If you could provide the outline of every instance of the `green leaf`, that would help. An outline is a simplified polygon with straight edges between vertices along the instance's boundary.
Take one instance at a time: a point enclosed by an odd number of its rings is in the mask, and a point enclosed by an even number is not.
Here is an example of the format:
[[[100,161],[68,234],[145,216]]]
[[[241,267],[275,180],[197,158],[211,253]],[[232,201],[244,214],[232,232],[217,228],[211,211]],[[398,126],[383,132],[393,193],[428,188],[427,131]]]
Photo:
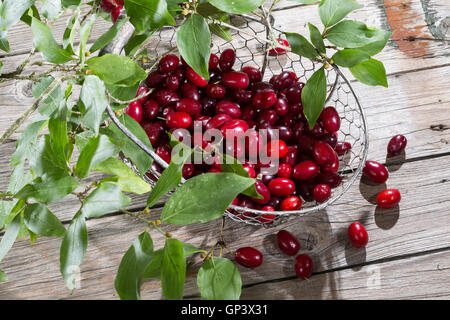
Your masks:
[[[161,281],[162,291],[165,297],[170,300],[182,299],[183,295],[185,278],[186,276],[186,261],[182,244],[178,239],[168,238],[166,241],[163,252],[161,271]]]
[[[128,56],[133,56],[142,45],[143,44],[153,35],[153,31],[148,33],[140,35],[135,33],[134,33],[130,39],[127,43],[124,48],[125,54]]]
[[[225,40],[226,41],[232,41],[232,38],[230,29],[221,25],[211,23],[213,24],[209,24],[209,28],[211,33],[216,35]],[[225,18],[219,19],[219,20],[229,23],[229,18],[227,15]]]
[[[48,96],[41,104],[38,110],[40,114],[47,118],[48,117],[54,117],[56,112],[62,110],[67,109],[65,98],[64,91],[61,86],[57,86]],[[41,78],[39,82],[33,84],[32,89],[32,94],[34,98],[38,99],[41,95],[41,94],[56,80],[51,76]]]
[[[51,20],[53,20],[57,18],[62,12],[62,7],[61,0],[43,0],[42,10],[43,16]]]
[[[149,157],[147,153],[134,143],[132,143],[128,137],[112,122],[111,123],[107,134],[113,138],[115,142],[119,147],[126,157],[130,158],[136,166],[140,174],[144,175],[150,167],[153,161],[153,158]],[[150,148],[152,149],[152,147],[148,137],[144,130],[139,123],[126,114],[122,114],[119,118],[122,124],[123,124],[139,139]]]
[[[8,280],[8,278],[5,272],[1,270],[0,271],[0,283],[3,282],[9,281]]]
[[[18,213],[9,225],[5,233],[4,234],[0,243],[0,262],[4,258],[13,245],[19,233],[19,231],[21,224],[21,215],[19,214]]]
[[[188,180],[174,192],[165,204],[161,217],[163,221],[173,224],[189,224],[199,222],[205,222],[220,218],[229,205],[237,195],[254,184],[255,180],[232,173],[208,173],[191,178]]]
[[[60,116],[55,118],[50,119],[48,126],[49,131],[55,153],[59,155],[62,159],[66,161],[70,160],[69,156],[71,153],[71,149],[69,146],[69,142],[67,129],[66,112],[62,112]]]
[[[321,34],[317,27],[313,25],[310,23],[308,23],[310,33],[310,37],[311,41],[313,44],[319,51],[320,52],[324,54],[326,53],[326,50],[324,42]]]
[[[179,52],[188,65],[192,67],[194,71],[207,80],[209,79],[209,73],[208,68],[211,49],[210,50],[211,39],[211,35],[207,24],[204,18],[198,14],[193,14],[181,25],[176,34],[176,40]]]
[[[40,121],[34,122],[28,125],[23,132],[16,144],[16,150],[12,155],[10,159],[10,165],[17,165],[22,162],[26,159],[30,157],[31,154],[34,150],[33,146],[35,143],[38,135],[47,124],[48,123],[45,119]]]
[[[35,234],[42,236],[56,236],[60,237],[64,236],[66,230],[58,218],[45,206],[41,204],[34,203],[29,205],[25,208],[24,215],[24,222],[27,228]]]
[[[98,50],[103,48],[111,42],[117,35],[125,23],[128,22],[129,18],[124,19],[119,19],[116,23],[112,25],[108,31],[98,38],[90,48],[89,51],[92,53]]]
[[[31,27],[32,19],[32,17],[34,17],[39,20],[41,20],[38,9],[37,9],[35,5],[33,5],[26,11],[25,11],[21,18],[21,22],[22,21],[26,24]]]
[[[50,27],[33,17],[31,27],[33,34],[33,41],[34,45],[42,54],[45,60],[52,63],[59,64],[65,63],[73,59],[72,55],[61,47],[57,43],[53,37]]]
[[[350,20],[346,20],[339,23],[330,29],[327,34],[326,37],[330,42],[339,47],[348,48],[356,48],[364,46],[375,43],[380,43],[380,41],[384,41],[386,36],[386,31],[374,28],[367,27],[364,23]]]
[[[359,49],[344,49],[335,53],[332,57],[332,58],[337,65],[344,67],[352,67],[365,61],[369,59],[370,57],[366,52],[358,50]]]
[[[73,50],[74,41],[78,25],[79,24],[78,19],[80,15],[81,12],[79,8],[78,8],[68,21],[67,26],[63,35],[63,41],[62,43],[65,50],[72,54],[74,54],[74,48]]]
[[[131,200],[129,197],[123,194],[118,186],[113,183],[109,182],[102,182],[86,199],[83,206],[82,211],[84,215],[88,218],[97,218],[103,215],[111,212],[120,210],[124,208],[130,204]]]
[[[180,148],[179,152],[173,151],[173,155],[170,163],[168,168],[163,171],[155,186],[149,196],[147,202],[147,207],[152,207],[160,198],[173,189],[181,182],[182,176],[182,169],[185,162],[191,157],[193,150],[187,147],[183,147],[183,144],[179,143],[181,144],[177,144],[176,148]]]
[[[0,29],[6,30],[17,23],[26,10],[27,10],[34,4],[35,0],[3,0],[0,6]]]
[[[128,57],[112,54],[107,54],[100,57],[94,57],[88,60],[87,59],[87,64],[90,69],[107,84],[126,87],[132,86],[138,82],[145,80],[147,76],[144,70],[133,60]]]
[[[122,300],[136,300],[140,299],[140,289],[143,277],[142,278],[144,272],[153,259],[153,243],[149,233],[145,231],[135,240],[130,248],[126,252],[121,261],[115,280],[115,287],[117,292]]]
[[[197,279],[197,285],[200,291],[202,299],[207,300],[238,300],[240,296],[242,287],[242,280],[239,271],[233,262],[225,258],[217,257],[213,257],[204,263],[198,272]]]
[[[61,0],[63,6],[66,8],[70,6],[78,6],[80,5],[82,0]]]
[[[10,46],[8,41],[6,37],[7,37],[7,32],[3,30],[0,29],[0,50],[2,50],[8,53],[10,52]]]
[[[81,65],[83,66],[85,61],[86,53],[86,44],[88,40],[93,25],[97,18],[97,14],[91,14],[88,19],[81,25],[79,33],[80,35],[79,54]]]
[[[304,113],[308,121],[309,127],[313,128],[324,106],[326,100],[327,88],[326,75],[325,77],[324,66],[314,73],[308,81],[302,91],[302,101]]]
[[[90,169],[100,163],[113,156],[117,154],[118,148],[111,140],[108,136],[104,135],[100,135],[91,139],[82,151],[78,159],[76,166],[76,175],[80,178],[85,178],[88,174]]]
[[[318,55],[315,49],[312,45],[306,38],[299,34],[293,33],[286,33],[287,39],[291,47],[292,51],[293,52],[301,56],[311,59],[318,57]]]
[[[80,271],[79,267],[83,260],[85,255],[88,243],[88,237],[85,218],[79,211],[72,220],[69,227],[65,233],[60,250],[60,270],[67,287],[71,291],[75,288],[77,276],[79,276]]]
[[[104,172],[119,177],[116,183],[122,191],[126,192],[130,192],[138,194],[143,194],[148,192],[151,190],[151,186],[139,177],[137,176],[135,172],[128,167],[125,163],[116,158],[110,158],[98,164],[92,170]]]
[[[165,25],[175,25],[175,21],[167,9],[167,4],[165,0],[125,0],[124,3],[127,14],[130,18],[130,22],[136,27],[136,34],[141,34],[151,30],[156,30]]]
[[[30,183],[24,186],[15,196],[20,199],[26,201],[31,198],[35,199],[37,201],[44,204],[48,204],[53,203],[63,198],[70,193],[76,189],[79,185],[76,179],[69,175],[67,175],[58,179],[49,179],[43,180],[41,177],[37,178]]]
[[[320,0],[289,0],[287,1],[295,2],[303,4],[313,4],[319,1]]]
[[[355,1],[357,0],[322,0],[319,6],[319,15],[324,26],[327,28],[337,23],[347,16],[351,12],[358,9],[365,7]]]
[[[392,34],[392,32],[381,30],[383,34],[383,39],[376,41],[373,42],[364,46],[356,48],[357,49],[361,51],[366,52],[368,55],[373,56],[382,51],[383,50]]]
[[[238,0],[240,1],[232,0],[209,0],[210,3],[217,8],[225,12],[236,14],[242,14],[251,12],[259,7],[263,4],[265,0]]]
[[[388,87],[387,79],[386,75],[386,71],[382,62],[374,59],[370,59],[361,63],[350,68],[352,75],[360,82],[371,86],[375,86],[379,85],[381,86]]]
[[[88,144],[90,140],[90,139],[95,137],[95,133],[89,130],[85,131],[84,131],[76,135],[75,142],[77,148],[80,153],[83,151],[83,150]]]
[[[205,250],[200,249],[190,244],[186,243],[182,243],[184,254],[185,258],[186,258],[196,253],[205,252]]]
[[[107,98],[105,92],[105,87],[103,82],[96,76],[91,75],[86,77],[82,87],[80,95],[80,99],[83,103],[86,108],[86,112],[83,117],[81,121],[82,123],[95,132],[97,135],[99,131],[99,126],[102,120],[102,115],[106,108],[107,104]]]
[[[137,91],[139,86],[139,82],[134,85],[129,87],[116,86],[105,84],[106,88],[110,95],[117,99],[124,101],[134,99],[136,96]]]
[[[57,179],[68,174],[69,170],[67,163],[64,158],[63,155],[57,154],[53,148],[53,144],[49,135],[43,135],[37,144],[32,145],[29,160],[30,167],[35,176],[41,177],[44,179],[55,178]]]

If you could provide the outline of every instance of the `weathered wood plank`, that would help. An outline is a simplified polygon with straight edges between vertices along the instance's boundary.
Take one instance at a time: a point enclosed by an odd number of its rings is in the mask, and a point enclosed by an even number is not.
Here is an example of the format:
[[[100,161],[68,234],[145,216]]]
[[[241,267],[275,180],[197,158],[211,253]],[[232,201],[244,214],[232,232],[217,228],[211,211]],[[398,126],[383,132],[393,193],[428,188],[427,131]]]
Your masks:
[[[292,258],[286,256],[277,249],[273,237],[280,228],[289,230],[299,238],[303,252],[309,252],[315,263],[315,272],[324,271],[344,266],[364,263],[397,256],[444,248],[450,243],[450,218],[446,212],[449,204],[450,172],[440,170],[450,161],[450,156],[446,156],[403,164],[397,172],[398,166],[390,166],[391,175],[388,187],[400,188],[403,198],[399,208],[383,211],[369,203],[384,186],[369,186],[362,182],[355,184],[338,203],[321,212],[289,220],[279,227],[267,229],[226,221],[225,238],[231,250],[250,244],[264,253],[264,265],[253,270],[240,267],[244,283],[251,284],[293,276]],[[32,246],[25,240],[17,241],[12,250],[2,262],[1,267],[9,276],[10,282],[0,284],[0,298],[115,298],[113,280],[121,258],[133,240],[146,227],[132,218],[121,215],[87,221],[90,240],[86,260],[81,267],[81,288],[70,297],[65,290],[58,271],[59,239],[49,238],[39,239]],[[164,230],[169,231],[177,238],[206,249],[216,242],[221,222],[215,221],[210,223],[185,226],[164,226]],[[366,226],[370,239],[367,249],[358,250],[348,244],[346,230],[349,224],[357,219]],[[198,263],[198,256],[195,264],[190,263],[185,294],[189,296],[197,293],[194,276]],[[160,299],[161,295],[157,281],[150,281],[143,286],[143,298]],[[157,249],[162,246],[163,238],[159,233],[151,232]],[[156,217],[160,211],[156,210],[150,217]]]
[[[371,265],[322,274],[314,275],[306,281],[296,279],[258,285],[243,289],[242,299],[278,299],[282,300],[291,299],[353,299],[357,300],[368,299],[397,299],[402,300],[421,299],[450,299],[450,288],[447,284],[450,280],[450,255],[448,250],[441,252]]]

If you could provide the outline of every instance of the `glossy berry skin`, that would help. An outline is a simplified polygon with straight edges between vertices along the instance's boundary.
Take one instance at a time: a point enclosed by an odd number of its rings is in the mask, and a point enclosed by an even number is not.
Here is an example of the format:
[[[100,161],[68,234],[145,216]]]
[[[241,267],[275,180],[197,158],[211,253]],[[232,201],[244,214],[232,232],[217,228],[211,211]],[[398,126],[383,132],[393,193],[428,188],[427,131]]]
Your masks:
[[[234,103],[226,100],[221,100],[223,101],[219,101],[216,105],[216,113],[219,114],[226,114],[233,118],[233,119],[237,119],[241,117],[242,113],[241,109]]]
[[[292,234],[289,232],[285,230],[281,230],[277,233],[276,238],[277,244],[280,250],[286,254],[290,256],[292,256],[296,255],[300,248],[300,244],[296,237]]]
[[[296,165],[298,157],[298,152],[296,148],[292,146],[290,146],[289,145],[288,150],[284,157],[281,158],[281,163],[286,163],[293,167]]]
[[[312,260],[309,256],[305,254],[301,254],[296,257],[294,264],[294,269],[297,276],[301,279],[305,279],[309,278],[312,274],[313,268],[313,264]]]
[[[335,133],[331,132],[326,132],[323,137],[323,141],[327,143],[334,149],[335,149],[337,142],[337,137]]]
[[[319,183],[327,184],[328,185],[332,188],[334,188],[340,185],[342,181],[342,178],[338,173],[334,172],[322,172],[317,176]]]
[[[145,131],[153,147],[154,147],[157,145],[161,131],[162,131],[162,129],[159,123],[155,122],[151,122],[153,123],[145,123],[143,126],[144,131]]]
[[[385,183],[389,176],[389,174],[385,166],[378,162],[369,160],[365,162],[365,166],[363,170],[363,173],[367,178],[376,183]]]
[[[301,103],[301,96],[302,90],[305,84],[303,83],[295,83],[294,85],[289,88],[286,92],[286,97],[290,104],[295,104]]]
[[[275,103],[274,105],[274,109],[277,113],[279,116],[283,116],[287,114],[289,111],[289,107],[287,99],[283,97],[279,97]]]
[[[260,199],[252,198],[252,199],[255,203],[263,205],[268,203],[270,199],[271,195],[269,189],[262,181],[258,180],[255,183],[255,187],[256,191],[264,198]]]
[[[322,203],[326,201],[331,195],[331,187],[326,184],[319,184],[314,188],[313,192],[313,196],[314,200],[318,202],[318,203]]]
[[[401,154],[406,147],[407,143],[407,140],[405,136],[401,135],[397,135],[393,137],[392,137],[388,144],[387,151],[390,157],[391,156],[395,156]]]
[[[209,64],[209,70],[213,70],[213,69],[217,68],[217,67],[219,63],[219,58],[216,54],[212,54],[210,55]]]
[[[340,163],[338,155],[334,151],[334,160],[332,163],[321,167],[321,172],[338,172]]]
[[[138,88],[137,92],[135,96],[135,97],[139,97],[140,96],[148,93],[149,91],[149,90],[146,86],[142,85],[141,84]],[[148,96],[144,96],[146,97],[143,97],[138,100],[135,101],[137,101],[141,104],[145,103],[145,102],[148,98]]]
[[[335,153],[331,146],[326,143],[326,142],[322,141],[318,141],[314,144],[313,149],[313,154],[315,162],[320,166],[323,166],[333,164],[335,157]]]
[[[237,89],[239,90],[234,90],[231,94],[231,95],[235,102],[236,102],[243,105],[248,103],[252,100],[253,94],[251,90]]]
[[[286,49],[280,48],[274,48],[268,51],[270,56],[283,55],[286,53]],[[279,38],[278,40],[277,38],[278,43],[284,46],[289,47],[289,44],[287,40]]]
[[[249,78],[250,83],[254,83],[259,82],[262,80],[262,76],[261,71],[257,68],[249,66],[243,67],[241,71],[247,74]]]
[[[177,91],[178,90],[180,85],[180,81],[178,77],[174,75],[170,75],[166,78],[165,83],[165,87],[170,90],[175,91]]]
[[[230,71],[235,63],[236,55],[235,51],[232,49],[227,49],[223,51],[220,57],[219,62],[220,69],[224,72]]]
[[[257,93],[256,93],[253,98],[253,106],[258,109],[267,109],[274,105],[277,101],[277,97],[275,93],[272,91],[262,91]]]
[[[197,101],[193,99],[189,98],[185,98],[180,100],[176,103],[176,108],[175,108],[177,112],[185,112],[192,116],[194,116],[199,115],[202,110],[202,108],[201,104]]]
[[[232,71],[224,74],[223,74],[221,82],[225,87],[233,89],[244,89],[248,87],[249,83],[249,78],[247,74],[243,72]]]
[[[218,129],[223,125],[228,122],[232,120],[232,119],[229,115],[223,114],[217,114],[208,121],[205,127],[205,130],[214,129]]]
[[[254,178],[256,177],[256,173],[254,168],[248,165],[243,165],[244,170],[246,170],[250,178]]]
[[[186,129],[190,126],[192,122],[192,118],[191,117],[188,113],[184,112],[176,112],[169,114],[167,117],[167,121],[166,123],[169,128],[179,128]]]
[[[125,110],[125,113],[138,122],[141,122],[143,118],[143,110],[141,105],[138,101],[134,101],[130,103]]]
[[[338,156],[342,156],[350,151],[351,149],[352,148],[350,143],[348,142],[342,142],[338,141],[335,147],[335,150],[338,155]]]
[[[311,179],[315,177],[320,173],[320,169],[318,165],[314,162],[309,160],[302,162],[298,164],[293,168],[292,177],[297,180],[307,180]]]
[[[143,106],[144,115],[146,120],[153,120],[158,114],[160,108],[158,104],[155,100],[149,100],[145,102]]]
[[[319,119],[320,119],[325,130],[329,132],[335,132],[339,130],[340,126],[340,118],[335,108],[333,107],[327,107],[323,109]]]
[[[257,267],[261,265],[263,261],[263,256],[261,252],[254,248],[250,247],[244,247],[237,249],[235,255],[234,260],[241,265],[248,268],[253,268]]]
[[[159,61],[158,68],[159,71],[166,74],[175,71],[179,64],[180,60],[177,55],[170,54],[165,56]]]
[[[263,124],[267,124],[271,126],[272,126],[277,122],[278,118],[278,116],[276,112],[272,109],[266,109],[268,110],[263,110],[258,114],[258,118],[257,120],[260,125],[264,127],[265,125]]]
[[[380,192],[377,197],[376,201],[379,207],[385,209],[389,209],[395,207],[400,202],[401,198],[400,192],[396,189],[387,189],[385,190]]]
[[[270,191],[271,195],[276,196],[285,197],[290,195],[294,193],[295,191],[295,185],[293,181],[289,179],[285,178],[276,178],[272,180],[271,180],[268,186]]]
[[[224,97],[226,93],[226,89],[221,85],[212,83],[213,84],[209,84],[206,89],[206,94],[210,97],[216,99],[220,99]]]
[[[193,177],[194,173],[194,165],[189,163],[187,163],[183,165],[182,171],[182,175],[184,179],[188,179],[192,177]]]
[[[156,154],[161,158],[167,163],[170,163],[171,159],[171,150],[169,146],[163,145],[164,146],[159,146],[156,150]]]
[[[302,206],[302,201],[300,197],[296,196],[290,196],[281,201],[281,210],[285,211],[289,211],[300,210]]]
[[[183,84],[181,88],[181,93],[183,98],[190,98],[195,100],[198,101],[200,100],[200,94],[198,88],[193,84],[188,82],[188,83]]]
[[[368,242],[368,234],[363,225],[358,222],[354,222],[349,226],[348,231],[348,237],[353,246],[357,248],[361,248],[366,246]]]
[[[220,130],[222,134],[225,138],[229,137],[233,137],[242,138],[245,134],[248,129],[248,125],[245,121],[238,119],[234,119],[230,121],[221,126]]]
[[[158,91],[156,95],[156,99],[159,105],[164,107],[166,106],[175,104],[178,100],[179,102],[179,96],[174,92],[170,90],[164,89],[162,89]]]
[[[202,77],[197,73],[190,67],[187,67],[186,72],[186,76],[195,86],[200,87],[205,87],[208,83],[208,81]]]
[[[285,163],[281,163],[279,166],[277,174],[278,177],[283,178],[290,178],[293,170],[291,166],[289,164]]]
[[[266,146],[267,155],[270,157],[283,158],[281,157],[285,156],[288,151],[288,150],[287,146],[285,142],[281,140],[274,140],[269,142],[268,142]]]
[[[157,88],[161,86],[164,82],[167,76],[166,74],[162,74],[157,71],[154,71],[150,73],[145,81],[146,85],[150,88]]]

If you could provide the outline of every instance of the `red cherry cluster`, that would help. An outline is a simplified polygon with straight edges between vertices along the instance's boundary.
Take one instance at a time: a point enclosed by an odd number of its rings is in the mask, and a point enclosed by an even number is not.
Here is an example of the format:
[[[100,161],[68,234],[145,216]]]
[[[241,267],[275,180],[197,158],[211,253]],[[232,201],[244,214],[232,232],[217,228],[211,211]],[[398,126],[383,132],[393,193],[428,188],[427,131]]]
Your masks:
[[[136,97],[149,92],[149,88],[153,88],[151,94],[131,103],[126,109],[126,113],[141,123],[158,155],[168,163],[170,159],[170,146],[167,132],[173,133],[177,129],[188,129],[192,140],[201,141],[201,147],[207,151],[211,142],[205,133],[198,137],[193,136],[194,123],[200,123],[203,130],[216,129],[221,131],[224,137],[232,136],[234,140],[230,147],[228,142],[225,151],[236,158],[241,159],[250,176],[258,179],[255,186],[264,199],[256,199],[241,195],[232,203],[239,206],[266,211],[282,210],[287,211],[300,209],[304,201],[324,202],[331,196],[331,189],[341,185],[342,177],[337,173],[339,166],[339,156],[343,155],[351,149],[349,142],[339,142],[337,132],[340,127],[340,118],[335,108],[331,107],[324,108],[314,128],[309,128],[302,109],[301,94],[305,83],[299,82],[294,72],[286,71],[272,77],[269,82],[262,81],[262,75],[259,69],[249,66],[243,67],[239,72],[233,69],[236,58],[235,50],[227,49],[219,56],[211,54],[209,62],[210,81],[206,81],[181,59],[177,55],[170,54],[163,57],[158,64],[158,69],[150,73],[144,85],[140,85]],[[262,169],[273,165],[249,160],[249,153],[259,154],[264,146],[267,155],[279,158],[280,165],[276,174],[264,174]],[[218,158],[211,164],[186,164],[183,171],[184,178],[207,172],[222,172]],[[262,216],[263,222],[269,222],[277,216],[269,214]],[[264,129],[267,133],[267,139],[265,143],[257,130]],[[153,170],[161,171],[157,164],[153,164]]]
[[[119,17],[120,13],[124,6],[124,1],[122,0],[101,0],[100,4],[100,8],[105,12],[110,13],[112,22],[115,23]]]

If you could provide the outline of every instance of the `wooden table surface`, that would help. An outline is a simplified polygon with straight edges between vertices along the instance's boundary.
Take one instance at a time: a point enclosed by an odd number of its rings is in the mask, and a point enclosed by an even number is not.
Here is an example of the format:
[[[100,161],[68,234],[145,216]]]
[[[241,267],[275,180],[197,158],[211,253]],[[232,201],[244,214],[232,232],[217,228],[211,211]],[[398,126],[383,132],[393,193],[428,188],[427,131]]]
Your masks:
[[[359,179],[336,204],[320,212],[289,220],[281,226],[267,229],[226,220],[225,239],[232,250],[250,244],[264,253],[264,265],[253,270],[240,267],[244,285],[242,299],[421,299],[450,298],[450,56],[450,2],[446,0],[359,0],[367,6],[349,16],[374,26],[390,29],[394,33],[386,49],[376,57],[384,62],[388,73],[389,88],[363,86],[356,82],[352,83],[367,114],[370,138],[369,159],[386,163],[390,174],[387,187],[398,188],[403,195],[399,208],[379,211],[373,203],[375,196],[385,186],[369,186]],[[82,265],[78,288],[70,295],[66,289],[59,271],[59,258],[60,238],[39,238],[32,246],[28,239],[18,240],[0,265],[8,275],[10,281],[0,284],[0,299],[118,299],[114,286],[114,279],[121,258],[132,242],[145,227],[142,223],[115,211],[105,217],[88,221],[89,243],[86,258]],[[32,102],[29,83],[18,81],[0,82],[0,132],[4,131]],[[312,256],[314,263],[314,274],[307,282],[297,279],[293,270],[293,259],[281,254],[274,244],[274,234],[281,228],[291,231],[301,239],[302,251]],[[316,6],[303,6],[282,0],[274,14],[277,26],[286,31],[306,33],[305,22],[319,23]],[[216,240],[221,221],[178,227],[169,225],[166,229],[179,239],[201,247],[211,246]],[[32,35],[20,24],[9,31],[12,53],[1,57],[6,71],[14,68],[27,56],[32,44]],[[349,245],[346,234],[348,225],[357,220],[364,224],[369,234],[369,243],[365,249],[355,249]],[[15,146],[16,135],[0,147],[0,191],[7,188],[11,167],[7,165]],[[404,134],[408,140],[406,156],[386,161],[386,144],[394,134]],[[77,209],[77,199],[70,198],[51,206],[51,210],[67,225]],[[195,277],[199,262],[198,257],[189,260],[185,292],[185,298],[199,298]],[[142,289],[142,299],[162,299],[159,281],[145,282]],[[93,41],[109,27],[106,22],[96,27],[91,37]],[[145,196],[134,197],[133,208],[144,208]],[[153,236],[156,249],[163,245],[163,238],[157,232]],[[66,19],[60,19],[55,25],[60,35],[64,30]],[[161,211],[161,204],[152,212],[156,217]]]

